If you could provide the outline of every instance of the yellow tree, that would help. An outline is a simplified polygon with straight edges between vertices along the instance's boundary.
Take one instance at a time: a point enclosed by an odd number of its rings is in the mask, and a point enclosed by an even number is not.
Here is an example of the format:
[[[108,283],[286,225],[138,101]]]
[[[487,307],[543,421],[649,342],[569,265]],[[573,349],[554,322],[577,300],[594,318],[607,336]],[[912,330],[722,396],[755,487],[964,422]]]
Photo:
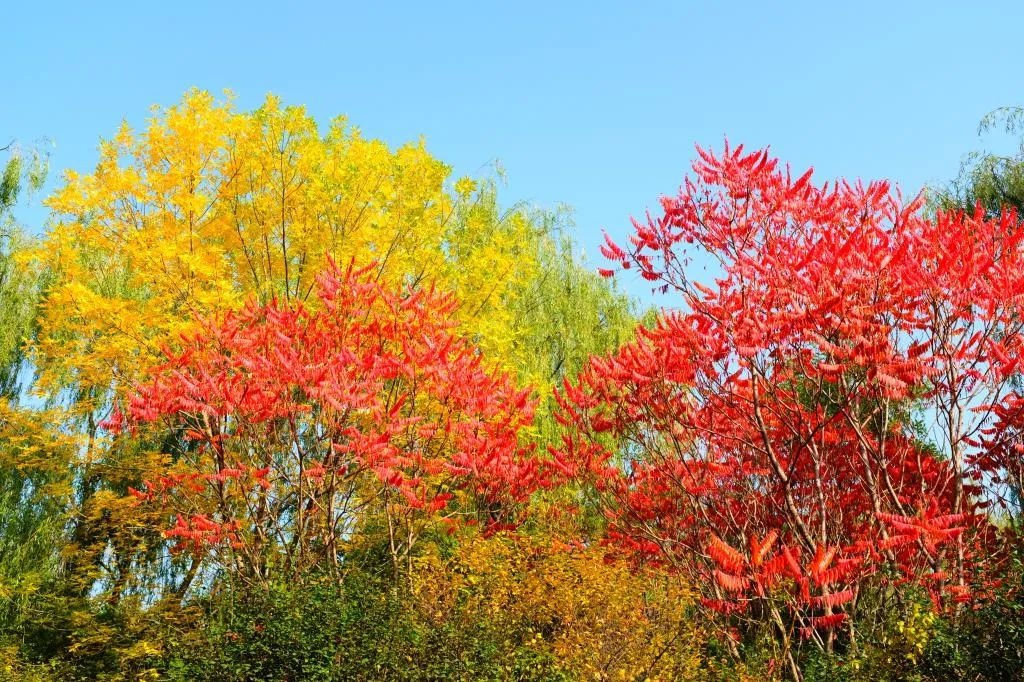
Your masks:
[[[542,233],[523,210],[496,216],[493,188],[464,179],[448,190],[450,169],[427,152],[422,142],[393,150],[381,141],[366,139],[343,119],[334,120],[323,135],[302,107],[284,107],[272,96],[254,112],[240,112],[202,92],[193,90],[178,105],[158,111],[145,130],[136,134],[124,124],[114,138],[102,144],[100,161],[92,174],[67,173],[67,182],[48,202],[58,218],[40,254],[59,275],[48,296],[37,353],[43,391],[65,386],[104,387],[131,377],[160,358],[160,346],[185,331],[193,316],[236,307],[249,296],[306,299],[329,254],[341,261],[378,262],[380,277],[407,282],[430,281],[460,297],[464,327],[491,357],[504,357],[512,335],[508,309],[534,274]]]

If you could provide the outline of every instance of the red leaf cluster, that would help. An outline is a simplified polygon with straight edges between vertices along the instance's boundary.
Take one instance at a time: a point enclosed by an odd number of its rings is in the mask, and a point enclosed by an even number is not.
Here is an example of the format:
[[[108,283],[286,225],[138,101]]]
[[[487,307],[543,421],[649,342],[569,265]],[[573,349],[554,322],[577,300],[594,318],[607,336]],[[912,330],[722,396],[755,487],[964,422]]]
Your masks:
[[[397,291],[375,279],[372,270],[332,267],[320,277],[315,306],[250,303],[244,310],[207,323],[138,390],[128,409],[133,424],[159,421],[164,432],[178,433],[175,469],[133,494],[143,499],[166,498],[178,521],[166,535],[184,539],[192,549],[235,546],[231,561],[244,561],[253,572],[276,552],[297,563],[302,552],[333,562],[375,513],[386,518],[391,527],[395,557],[407,554],[419,533],[431,520],[475,520],[496,528],[515,523],[519,509],[533,491],[549,483],[549,471],[518,434],[532,419],[534,400],[506,375],[489,369],[471,344],[458,336],[452,317],[453,299],[429,290]]]
[[[639,328],[635,341],[591,363],[577,381],[565,384],[558,397],[567,435],[554,453],[560,472],[592,481],[611,524],[610,541],[638,559],[668,563],[699,578],[711,562],[708,604],[727,605],[787,578],[793,604],[811,609],[807,627],[828,628],[841,624],[858,583],[879,577],[880,564],[894,564],[905,579],[963,595],[982,585],[994,558],[992,525],[981,511],[992,499],[991,481],[1002,480],[1019,491],[1024,411],[1012,381],[1024,343],[1024,235],[1013,213],[990,219],[983,212],[924,215],[919,198],[906,203],[886,182],[813,184],[810,170],[795,178],[766,152],[727,147],[720,156],[698,148],[699,158],[677,197],[662,198],[660,215],[637,221],[627,249],[607,237],[601,253],[619,267],[637,269],[644,278],[682,297],[680,309],[664,311],[652,328]],[[711,283],[693,279],[695,259],[716,275]],[[733,548],[750,544],[748,555]]]

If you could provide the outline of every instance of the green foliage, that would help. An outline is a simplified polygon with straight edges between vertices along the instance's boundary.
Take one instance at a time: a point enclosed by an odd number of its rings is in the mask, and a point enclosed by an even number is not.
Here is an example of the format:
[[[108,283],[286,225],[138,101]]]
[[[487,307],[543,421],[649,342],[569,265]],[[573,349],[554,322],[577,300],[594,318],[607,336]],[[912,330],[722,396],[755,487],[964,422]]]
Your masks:
[[[990,602],[978,608],[935,614],[927,597],[922,593],[905,593],[899,602],[889,602],[888,609],[878,609],[879,620],[861,631],[856,643],[826,652],[804,647],[798,659],[805,682],[935,682],[987,680],[1006,682],[1018,681],[1024,668],[1024,599],[1021,592],[1022,567],[1019,556],[1010,562],[1001,587]],[[780,672],[769,665],[764,648],[756,645],[744,652],[746,671],[756,671],[759,677],[769,678],[769,671]],[[724,671],[738,671],[737,665],[720,665],[720,677],[728,678]]]
[[[34,664],[25,657],[32,657],[41,640],[28,636],[35,623],[51,618],[52,594],[59,570],[59,549],[63,534],[67,452],[66,445],[53,431],[46,415],[17,405],[20,392],[19,378],[26,373],[24,345],[34,332],[37,304],[43,281],[41,273],[28,265],[21,255],[32,245],[16,225],[12,211],[23,189],[38,190],[45,178],[46,161],[38,152],[29,151],[27,161],[22,151],[8,144],[9,157],[0,174],[0,680],[36,680],[57,679],[50,664]]]
[[[24,369],[24,344],[35,331],[36,308],[43,281],[42,275],[18,256],[31,248],[31,241],[26,239],[16,225],[12,211],[23,189],[36,190],[42,186],[47,168],[45,157],[33,150],[29,152],[30,158],[26,161],[21,150],[8,145],[9,157],[0,176],[0,396],[15,397],[18,392],[18,376]]]
[[[968,154],[961,168],[959,176],[946,187],[935,190],[932,200],[933,206],[940,208],[958,208],[972,212],[979,203],[988,216],[998,216],[1003,209],[1013,208],[1019,213],[1024,213],[1024,137],[1020,138],[1016,152],[1009,154],[1000,154],[984,151],[976,151]],[[1024,133],[1024,107],[1002,107],[987,114],[979,124],[979,135],[1000,129],[1008,135],[1018,136]]]
[[[541,403],[538,407],[537,427],[542,444],[553,443],[560,435],[551,415],[555,405],[551,387],[560,385],[564,378],[574,379],[590,357],[599,356],[617,348],[631,337],[638,323],[636,307],[633,301],[616,287],[613,281],[602,278],[590,267],[569,236],[555,227],[560,220],[558,216],[541,214],[534,220],[552,223],[546,231],[556,236],[542,241],[539,259],[539,273],[530,283],[527,294],[515,303],[514,313],[525,331],[512,347],[517,357],[522,358],[520,372],[533,380],[541,391]]]
[[[62,527],[59,511],[51,501],[39,493],[40,488],[46,484],[43,476],[23,474],[11,467],[1,467],[0,472],[0,645],[5,633],[13,632],[38,605],[38,596],[52,579],[57,569],[58,554],[54,551],[60,542]]]
[[[1019,679],[1024,667],[1024,552],[1019,546],[1009,564],[1000,586],[990,602],[978,609],[961,613],[956,619],[947,619],[940,622],[924,653],[922,667],[933,680],[967,680],[980,679],[1009,682]]]
[[[21,150],[12,142],[0,150],[8,152],[9,156],[0,175],[0,216],[4,215],[17,203],[20,193],[26,186],[30,190],[37,190],[41,188],[45,180],[48,169],[48,158],[37,149]],[[28,158],[23,157],[27,154]]]
[[[25,371],[25,343],[34,334],[38,299],[44,281],[41,273],[26,263],[19,261],[19,256],[31,242],[11,226],[6,232],[0,233],[0,397],[15,398],[20,391],[19,378]]]
[[[185,681],[308,680],[566,680],[553,657],[521,646],[507,653],[508,643],[496,640],[485,628],[468,630],[426,627],[416,619],[407,597],[387,581],[357,571],[340,586],[330,579],[312,580],[301,588],[279,582],[266,591],[253,590],[223,591],[204,600],[205,617],[199,629],[172,644],[167,659],[167,679]]]

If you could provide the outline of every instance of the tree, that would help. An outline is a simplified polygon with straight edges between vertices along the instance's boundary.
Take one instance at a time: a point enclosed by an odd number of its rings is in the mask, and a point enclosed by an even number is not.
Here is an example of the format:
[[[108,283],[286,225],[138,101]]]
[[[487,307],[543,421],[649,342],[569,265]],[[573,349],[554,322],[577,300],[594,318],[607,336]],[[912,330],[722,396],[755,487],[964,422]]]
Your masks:
[[[947,210],[961,210],[970,213],[980,206],[987,216],[998,219],[1003,213],[1010,212],[1018,221],[1024,209],[1024,139],[1016,151],[1010,155],[976,151],[969,154],[962,166],[959,177],[946,187],[932,191],[932,205]],[[1000,487],[999,499],[1009,516],[1007,520],[1019,531],[1024,500],[1024,460],[1020,456],[1020,441],[1024,417],[1020,400],[1010,398],[996,409],[999,423],[990,446],[985,452],[981,461],[992,483]],[[1024,108],[1011,106],[998,108],[985,116],[979,124],[979,135],[1001,129],[1008,135],[1018,135],[1024,131]]]
[[[913,583],[929,591],[937,606],[982,598],[999,555],[996,534],[986,515],[985,457],[991,448],[994,418],[1012,396],[1022,342],[1023,236],[1009,215],[990,219],[984,211],[939,213],[933,220],[922,216],[920,199],[905,203],[883,182],[814,186],[810,170],[796,179],[765,152],[726,148],[720,156],[702,150],[678,197],[662,199],[663,214],[635,224],[628,251],[608,239],[602,253],[621,268],[637,268],[645,279],[682,297],[683,310],[664,312],[653,329],[639,329],[635,341],[593,363],[561,393],[562,420],[570,429],[556,455],[564,474],[589,479],[609,518],[609,541],[633,556],[687,572],[705,591],[703,604],[741,635],[764,624],[772,630],[795,678],[800,676],[795,651],[803,640],[824,650],[855,645],[857,612],[900,597],[899,585]],[[688,265],[697,254],[716,263],[719,277],[707,284],[695,280]]]
[[[7,152],[9,157],[0,176],[0,214],[5,220],[9,218],[9,213],[16,204],[21,193],[27,187],[31,192],[40,189],[45,180],[48,168],[47,157],[36,148],[25,149],[19,147],[13,140],[0,149],[0,152]]]
[[[177,105],[160,111],[145,130],[137,134],[124,125],[113,139],[103,143],[96,172],[84,175],[68,172],[65,184],[47,201],[57,219],[39,256],[57,274],[42,317],[42,334],[37,346],[41,389],[105,387],[133,377],[160,357],[160,348],[194,324],[195,316],[237,308],[252,295],[260,299],[307,300],[329,255],[363,264],[376,262],[380,276],[390,282],[435,284],[459,296],[459,318],[492,359],[512,364],[508,348],[517,335],[509,310],[534,275],[543,231],[524,210],[500,211],[493,183],[464,179],[448,189],[449,168],[429,154],[422,142],[391,149],[381,141],[366,139],[343,119],[334,120],[324,135],[302,107],[285,107],[272,96],[256,111],[242,113],[202,92],[192,91]]]
[[[38,190],[45,180],[47,166],[45,156],[34,150],[26,152],[14,146],[13,142],[0,150],[10,154],[0,177],[0,396],[15,397],[19,391],[18,378],[23,369],[24,346],[32,335],[36,316],[36,308],[41,282],[39,272],[19,262],[17,254],[24,253],[31,245],[16,225],[12,211],[25,186],[31,191]]]
[[[133,424],[160,420],[167,442],[177,442],[170,469],[132,492],[139,500],[168,500],[175,522],[165,535],[174,539],[176,551],[189,551],[250,584],[270,581],[272,567],[297,582],[317,566],[343,573],[347,558],[379,520],[395,573],[410,569],[414,545],[429,526],[473,520],[492,530],[516,522],[517,508],[548,479],[544,465],[519,438],[519,431],[532,420],[533,403],[508,375],[488,371],[474,348],[454,334],[454,299],[422,289],[397,293],[374,277],[374,266],[342,271],[330,264],[316,285],[315,308],[281,302],[255,304],[210,323],[139,388],[128,412]],[[194,563],[186,579],[206,574],[210,567]]]
[[[1004,155],[988,152],[971,152],[961,166],[959,177],[948,185],[933,192],[933,203],[939,207],[948,210],[957,208],[970,212],[980,204],[989,216],[997,217],[1005,210],[1015,210],[1019,216],[1024,210],[1024,140],[1015,154]],[[980,135],[1002,127],[1006,134],[1015,135],[1021,133],[1024,120],[1024,107],[1002,107],[987,114],[980,123],[978,131]]]
[[[536,426],[538,443],[541,447],[558,442],[561,430],[552,415],[557,407],[553,391],[563,380],[575,378],[591,357],[616,349],[630,338],[637,323],[636,307],[631,300],[596,274],[585,262],[570,238],[565,234],[542,243],[538,260],[538,271],[512,309],[517,335],[512,350],[516,358],[517,372],[528,384],[534,386],[539,398]]]
[[[29,262],[28,255],[34,245],[15,220],[14,209],[25,191],[38,191],[46,178],[47,158],[37,150],[20,148],[12,142],[0,150],[9,154],[0,176],[0,657],[18,664],[20,649],[33,650],[41,644],[37,635],[48,626],[40,616],[51,606],[52,587],[59,573],[61,541],[65,519],[63,512],[70,493],[72,442],[59,432],[59,420],[50,411],[29,409],[23,402],[22,380],[29,372],[25,349],[35,333],[39,299],[46,280],[43,272]]]

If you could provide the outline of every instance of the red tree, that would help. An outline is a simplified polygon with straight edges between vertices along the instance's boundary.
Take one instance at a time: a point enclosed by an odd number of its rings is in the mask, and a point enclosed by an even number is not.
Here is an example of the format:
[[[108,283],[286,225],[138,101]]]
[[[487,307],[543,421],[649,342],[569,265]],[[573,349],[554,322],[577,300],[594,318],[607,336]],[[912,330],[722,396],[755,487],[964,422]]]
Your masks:
[[[706,590],[704,605],[739,622],[769,622],[788,650],[791,636],[804,636],[827,648],[838,628],[847,629],[867,586],[911,581],[928,588],[937,604],[971,599],[990,567],[993,531],[982,509],[989,503],[979,462],[989,463],[995,412],[1006,413],[1022,342],[1024,254],[1014,215],[991,221],[982,212],[924,217],[919,199],[906,203],[884,183],[813,185],[810,171],[795,179],[763,150],[748,154],[727,147],[720,157],[702,150],[678,197],[662,199],[663,214],[635,223],[628,250],[606,238],[605,257],[682,298],[682,310],[668,311],[618,352],[597,360],[561,393],[562,420],[570,429],[556,457],[564,473],[591,480],[610,521],[609,539],[622,550],[690,572]],[[718,277],[702,283],[693,278],[695,257]]]
[[[424,530],[439,523],[480,522],[492,528],[515,522],[520,507],[534,489],[547,484],[547,470],[519,438],[520,429],[531,422],[534,402],[505,375],[487,369],[474,347],[456,335],[452,298],[424,290],[397,292],[370,277],[371,271],[332,268],[320,276],[315,311],[303,306],[255,305],[210,323],[155,373],[129,404],[129,424],[156,422],[159,432],[172,435],[174,466],[133,493],[144,501],[168,504],[174,519],[166,535],[176,539],[176,549],[197,552],[247,580],[263,581],[273,565],[297,575],[314,564],[339,569],[348,550],[358,545],[364,533],[384,536],[397,571]]]

